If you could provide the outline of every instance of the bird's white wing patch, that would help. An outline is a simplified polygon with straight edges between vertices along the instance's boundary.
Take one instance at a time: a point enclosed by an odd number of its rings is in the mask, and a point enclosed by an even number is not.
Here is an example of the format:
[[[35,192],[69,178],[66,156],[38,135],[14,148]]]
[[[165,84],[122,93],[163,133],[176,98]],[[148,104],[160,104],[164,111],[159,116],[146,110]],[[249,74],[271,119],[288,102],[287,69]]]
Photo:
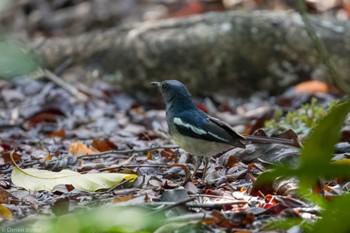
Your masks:
[[[178,125],[179,126],[185,127],[191,130],[195,133],[199,135],[203,135],[208,134],[222,141],[224,141],[228,142],[228,140],[217,135],[211,132],[208,132],[202,129],[196,127],[192,125],[182,121],[180,118],[176,117],[173,120],[174,124]]]
[[[214,137],[220,140],[228,142],[228,140],[221,137],[213,133],[209,132],[207,133]]]
[[[190,129],[195,133],[201,135],[207,134],[208,133],[204,130],[196,127],[190,124],[183,122],[180,118],[176,117],[173,120],[174,124],[185,127]]]

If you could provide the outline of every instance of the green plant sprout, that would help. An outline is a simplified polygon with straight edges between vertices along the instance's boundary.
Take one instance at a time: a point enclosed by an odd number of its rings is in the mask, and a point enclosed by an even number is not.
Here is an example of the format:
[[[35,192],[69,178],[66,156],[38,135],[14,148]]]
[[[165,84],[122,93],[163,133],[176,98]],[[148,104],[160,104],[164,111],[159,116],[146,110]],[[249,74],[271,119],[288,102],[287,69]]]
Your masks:
[[[326,116],[329,111],[336,105],[337,101],[331,102],[328,108],[318,104],[316,98],[312,98],[310,102],[301,106],[302,107],[294,111],[288,112],[284,117],[281,109],[276,109],[274,119],[268,120],[264,123],[264,127],[266,131],[271,134],[276,134],[281,133],[289,129],[293,130],[298,134],[302,134],[306,135],[310,133],[310,130],[318,124],[319,120]]]

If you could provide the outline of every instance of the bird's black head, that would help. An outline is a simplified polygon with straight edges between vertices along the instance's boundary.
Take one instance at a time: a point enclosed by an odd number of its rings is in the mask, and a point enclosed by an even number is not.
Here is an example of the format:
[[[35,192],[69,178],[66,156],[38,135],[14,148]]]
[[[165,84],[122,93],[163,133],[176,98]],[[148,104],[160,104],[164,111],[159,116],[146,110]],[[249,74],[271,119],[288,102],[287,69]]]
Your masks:
[[[176,80],[164,80],[166,81],[158,82],[153,82],[150,84],[158,86],[165,100],[167,107],[169,107],[174,104],[175,101],[177,106],[177,104],[185,105],[190,104],[192,105],[191,96],[191,95],[186,86],[180,82]]]
[[[170,101],[174,99],[181,98],[191,98],[191,95],[186,86],[180,82],[176,80],[164,80],[166,81],[158,82],[153,82],[150,84],[158,86],[166,102]]]

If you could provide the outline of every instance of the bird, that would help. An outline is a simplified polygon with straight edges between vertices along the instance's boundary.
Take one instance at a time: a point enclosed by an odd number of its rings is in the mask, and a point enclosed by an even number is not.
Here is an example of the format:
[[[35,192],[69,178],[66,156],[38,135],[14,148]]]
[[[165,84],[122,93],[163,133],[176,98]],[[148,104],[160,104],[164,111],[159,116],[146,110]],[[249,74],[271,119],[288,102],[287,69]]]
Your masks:
[[[230,125],[223,121],[207,114],[196,107],[192,101],[190,92],[184,84],[176,80],[166,80],[159,82],[151,82],[151,85],[157,86],[161,93],[165,102],[166,118],[169,133],[172,138],[179,147],[191,154],[197,156],[200,160],[204,159],[204,168],[201,180],[205,179],[209,161],[211,157],[223,152],[227,151],[235,147],[245,148],[247,144],[251,142],[274,143],[279,143],[292,145],[296,144],[290,140],[284,139],[278,139],[269,137],[249,136],[244,136],[236,132]],[[195,175],[201,163],[197,161],[192,177]]]

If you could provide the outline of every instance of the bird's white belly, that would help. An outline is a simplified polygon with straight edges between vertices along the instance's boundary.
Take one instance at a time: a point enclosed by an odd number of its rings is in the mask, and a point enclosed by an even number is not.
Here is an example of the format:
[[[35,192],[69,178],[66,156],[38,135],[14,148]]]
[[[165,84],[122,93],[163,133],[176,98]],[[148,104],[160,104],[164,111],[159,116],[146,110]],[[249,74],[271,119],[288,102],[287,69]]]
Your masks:
[[[179,136],[175,134],[176,135],[172,135],[173,140],[177,143],[176,144],[186,151],[192,154],[197,156],[210,157],[222,152],[226,151],[233,147],[232,145],[228,145],[220,143],[207,141],[186,136]]]

